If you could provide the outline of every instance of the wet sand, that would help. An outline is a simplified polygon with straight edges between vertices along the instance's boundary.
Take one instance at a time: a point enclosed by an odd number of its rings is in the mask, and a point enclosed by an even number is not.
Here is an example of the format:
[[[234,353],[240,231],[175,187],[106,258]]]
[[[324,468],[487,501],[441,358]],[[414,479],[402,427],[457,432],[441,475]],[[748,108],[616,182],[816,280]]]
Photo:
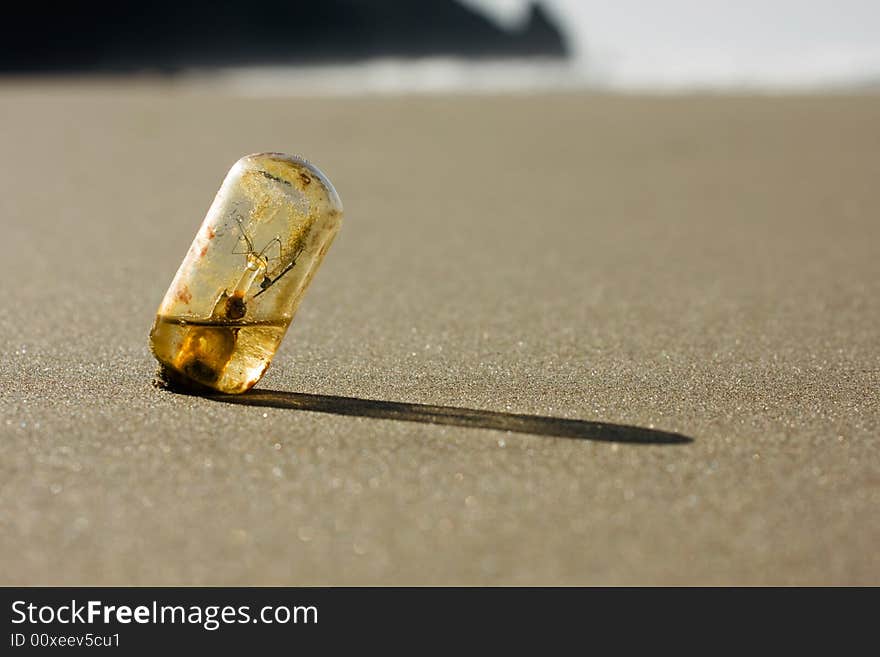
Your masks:
[[[591,96],[257,99],[163,83],[5,82],[0,85],[4,310],[0,317],[0,584],[880,584],[880,328],[880,97],[635,97]],[[244,153],[266,150],[300,152],[326,171],[345,202],[346,221],[268,374],[259,385],[263,406],[158,391],[146,338],[157,307],[227,168]],[[690,443],[632,443],[626,431],[597,442],[583,424],[572,436],[503,413],[651,428],[692,438]]]

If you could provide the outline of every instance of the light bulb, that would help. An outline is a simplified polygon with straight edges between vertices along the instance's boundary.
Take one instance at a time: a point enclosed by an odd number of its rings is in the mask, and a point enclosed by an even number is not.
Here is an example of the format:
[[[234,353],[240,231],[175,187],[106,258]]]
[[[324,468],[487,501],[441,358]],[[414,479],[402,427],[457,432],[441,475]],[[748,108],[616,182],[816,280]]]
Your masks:
[[[151,350],[163,368],[162,376],[167,383],[202,386],[228,394],[247,391],[262,377],[290,324],[305,291],[340,227],[343,212],[341,201],[329,180],[318,168],[300,158],[278,153],[261,153],[243,157],[230,169],[161,304],[150,335]]]

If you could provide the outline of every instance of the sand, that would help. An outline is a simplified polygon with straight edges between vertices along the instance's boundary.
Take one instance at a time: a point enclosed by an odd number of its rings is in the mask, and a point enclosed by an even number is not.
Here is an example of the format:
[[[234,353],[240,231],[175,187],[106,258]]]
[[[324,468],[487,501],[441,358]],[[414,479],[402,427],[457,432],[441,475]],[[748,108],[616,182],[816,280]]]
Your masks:
[[[583,95],[480,97],[261,99],[161,82],[5,81],[0,87],[2,267],[6,290],[0,322],[0,584],[148,584],[880,584],[880,328],[880,97],[655,97]],[[253,406],[158,391],[146,337],[156,309],[227,168],[244,153],[268,150],[299,152],[326,170],[347,208],[345,223],[268,374],[258,386],[272,406]],[[635,426],[682,434],[693,442],[638,444],[506,431],[504,424],[481,429],[479,410]],[[451,407],[452,423],[400,420],[386,402]]]

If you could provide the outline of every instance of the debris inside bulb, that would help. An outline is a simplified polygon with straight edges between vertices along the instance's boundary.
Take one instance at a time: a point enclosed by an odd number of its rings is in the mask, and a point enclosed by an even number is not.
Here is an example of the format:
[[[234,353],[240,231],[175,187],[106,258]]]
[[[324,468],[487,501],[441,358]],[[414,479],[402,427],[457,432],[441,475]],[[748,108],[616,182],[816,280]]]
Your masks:
[[[167,384],[207,388],[226,393],[241,393],[252,387],[266,371],[291,322],[304,293],[340,227],[343,212],[341,201],[329,180],[318,168],[300,158],[277,153],[263,153],[242,157],[229,171],[161,304],[150,335],[150,348],[162,367],[161,377]]]

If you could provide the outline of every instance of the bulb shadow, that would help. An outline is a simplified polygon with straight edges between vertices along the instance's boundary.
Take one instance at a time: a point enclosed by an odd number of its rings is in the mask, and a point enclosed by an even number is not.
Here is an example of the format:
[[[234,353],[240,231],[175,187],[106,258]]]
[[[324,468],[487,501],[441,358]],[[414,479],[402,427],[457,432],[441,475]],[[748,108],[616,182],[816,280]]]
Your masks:
[[[278,408],[352,416],[494,430],[581,440],[634,444],[689,444],[694,440],[681,434],[634,426],[600,422],[472,409],[447,406],[386,401],[282,391],[256,389],[238,395],[216,394],[204,395],[209,399],[226,403]]]

